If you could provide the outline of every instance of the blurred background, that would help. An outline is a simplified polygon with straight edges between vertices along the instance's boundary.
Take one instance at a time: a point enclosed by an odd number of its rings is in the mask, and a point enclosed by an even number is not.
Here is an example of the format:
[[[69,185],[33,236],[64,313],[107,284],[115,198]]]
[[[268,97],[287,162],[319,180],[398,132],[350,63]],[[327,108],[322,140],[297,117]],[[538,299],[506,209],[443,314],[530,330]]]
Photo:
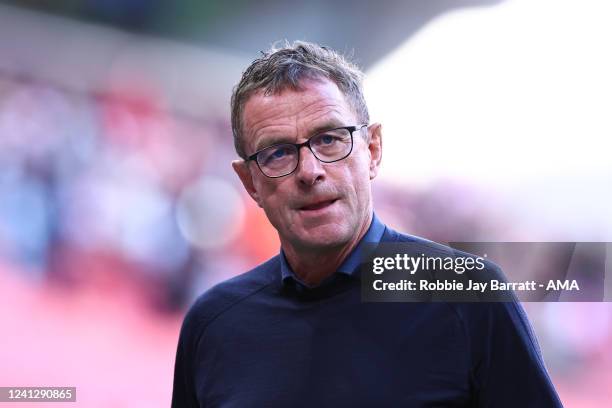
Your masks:
[[[383,124],[385,153],[381,172],[374,185],[378,217],[396,229],[438,241],[612,241],[612,167],[609,141],[612,135],[612,3],[594,0],[448,0],[297,2],[274,0],[255,2],[74,0],[70,1],[0,1],[0,369],[0,386],[76,386],[79,407],[153,407],[169,406],[176,344],[182,317],[194,298],[212,285],[244,271],[279,252],[278,238],[262,213],[245,194],[229,163],[235,158],[229,121],[229,94],[246,66],[274,41],[300,39],[319,42],[352,55],[368,76],[365,84],[372,120]],[[604,407],[612,397],[612,306],[608,303],[526,303],[526,307],[540,341],[544,358],[566,407]]]

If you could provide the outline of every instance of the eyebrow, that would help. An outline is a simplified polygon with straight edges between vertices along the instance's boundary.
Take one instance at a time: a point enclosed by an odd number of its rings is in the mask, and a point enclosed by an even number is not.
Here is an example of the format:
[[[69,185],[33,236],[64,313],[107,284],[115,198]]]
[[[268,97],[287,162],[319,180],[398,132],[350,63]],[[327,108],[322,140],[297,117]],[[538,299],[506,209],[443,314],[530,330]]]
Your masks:
[[[292,144],[294,143],[293,138],[288,136],[283,135],[275,136],[268,136],[270,137],[264,135],[258,142],[255,147],[255,152],[258,152],[264,149],[275,145],[287,143]],[[321,132],[333,129],[344,126],[340,122],[334,119],[330,119],[316,126],[309,131],[308,134],[309,135],[307,139]]]

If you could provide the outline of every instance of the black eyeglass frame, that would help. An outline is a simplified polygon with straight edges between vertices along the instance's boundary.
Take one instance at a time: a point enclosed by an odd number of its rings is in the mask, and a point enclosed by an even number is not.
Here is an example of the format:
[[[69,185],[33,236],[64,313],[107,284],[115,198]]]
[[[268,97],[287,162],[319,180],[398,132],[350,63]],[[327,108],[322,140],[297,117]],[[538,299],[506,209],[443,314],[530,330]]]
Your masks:
[[[333,163],[344,159],[351,154],[354,146],[353,134],[355,131],[363,129],[365,127],[369,126],[367,123],[355,126],[346,126],[329,129],[318,133],[310,137],[309,139],[302,143],[280,143],[265,147],[259,150],[246,158],[245,163],[254,160],[263,175],[269,178],[278,178],[287,176],[293,173],[298,168],[300,161],[300,154],[302,147],[306,146],[311,152],[316,159],[323,163]],[[347,154],[341,158],[329,161],[321,160],[313,150],[310,144],[311,140],[316,137],[330,131],[339,130],[344,129],[350,132],[349,133],[351,138],[351,147]],[[277,176],[270,176],[265,173],[257,160],[257,156],[263,151],[274,147],[281,146],[284,145],[291,145],[296,147],[298,156],[295,167],[289,172],[285,174]]]

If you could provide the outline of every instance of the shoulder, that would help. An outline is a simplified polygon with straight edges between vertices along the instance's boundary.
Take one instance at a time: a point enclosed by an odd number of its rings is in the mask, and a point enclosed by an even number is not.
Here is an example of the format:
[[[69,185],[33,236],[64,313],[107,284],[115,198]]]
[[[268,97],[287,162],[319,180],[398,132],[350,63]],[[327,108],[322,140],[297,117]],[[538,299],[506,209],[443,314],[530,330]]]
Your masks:
[[[524,340],[530,346],[539,349],[534,334],[524,310],[519,301],[498,302],[447,302],[447,305],[452,309],[464,328],[468,337],[473,337],[473,340],[481,341],[486,338],[478,335],[490,334],[494,331],[499,333],[502,332],[511,337],[517,336],[516,339]],[[512,339],[504,336],[507,341]]]
[[[511,291],[500,296],[503,301],[443,302],[448,311],[452,314],[466,346],[465,352],[471,364],[470,381],[473,384],[478,405],[489,406],[539,406],[562,407],[561,403],[546,369],[536,335],[522,306]],[[476,255],[460,251],[450,247],[418,237],[402,234],[390,229],[387,242],[414,243],[420,253],[430,256],[476,257]],[[501,268],[493,262],[484,260],[484,270],[462,275],[478,281],[506,280]],[[496,295],[491,299],[499,299]]]
[[[562,406],[547,371],[536,336],[520,303],[515,302],[453,303],[448,304],[456,314],[468,345],[467,352],[472,363],[471,379],[479,399],[484,406],[548,406],[553,407]]]
[[[213,286],[198,297],[188,311],[183,322],[181,330],[181,337],[185,339],[198,339],[207,326],[226,312],[271,284],[278,278],[278,271],[280,267],[280,260],[278,255],[246,272]]]
[[[539,354],[539,348],[534,334],[524,310],[518,301],[513,295],[509,294],[508,301],[491,302],[487,301],[467,302],[445,302],[449,310],[454,314],[466,337],[471,344],[479,343],[476,350],[481,349],[485,345],[478,342],[491,341],[490,334],[495,333],[500,334],[497,338],[501,338],[509,343],[520,344],[527,349]],[[441,256],[448,257],[476,258],[478,256],[420,237],[401,233],[387,227],[381,242],[386,242],[403,246],[408,245],[414,251],[429,257]],[[496,263],[484,259],[484,269],[480,271],[467,273],[470,279],[485,282],[493,279],[506,280],[502,270]]]

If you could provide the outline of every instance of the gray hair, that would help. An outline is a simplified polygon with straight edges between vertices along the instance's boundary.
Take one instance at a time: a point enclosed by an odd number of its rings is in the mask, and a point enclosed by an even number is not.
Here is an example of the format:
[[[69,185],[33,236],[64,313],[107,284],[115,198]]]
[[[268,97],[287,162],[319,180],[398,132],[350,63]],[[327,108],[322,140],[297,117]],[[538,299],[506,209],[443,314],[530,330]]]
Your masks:
[[[312,43],[300,41],[296,41],[291,44],[286,41],[279,49],[274,45],[259,58],[253,61],[243,74],[241,80],[233,90],[231,100],[231,122],[235,148],[239,156],[246,160],[246,155],[242,143],[242,117],[245,103],[252,94],[259,90],[263,89],[266,95],[277,94],[288,88],[298,91],[303,90],[299,83],[306,79],[312,79],[319,80],[323,78],[329,79],[336,84],[345,97],[361,123],[369,123],[369,115],[363,94],[362,81],[364,76],[362,71],[353,63],[337,52],[329,48]]]

